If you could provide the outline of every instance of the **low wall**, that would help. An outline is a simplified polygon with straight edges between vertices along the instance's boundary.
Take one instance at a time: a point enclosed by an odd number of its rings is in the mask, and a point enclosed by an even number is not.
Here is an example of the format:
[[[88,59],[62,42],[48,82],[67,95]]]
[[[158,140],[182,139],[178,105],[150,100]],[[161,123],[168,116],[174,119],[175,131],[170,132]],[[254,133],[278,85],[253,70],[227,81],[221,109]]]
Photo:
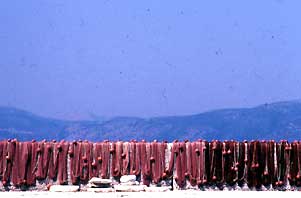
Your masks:
[[[162,142],[139,142],[135,141],[127,142],[113,142],[105,141],[96,143],[85,141],[78,141],[70,142],[62,141],[20,142],[16,140],[2,140],[0,144],[0,190],[46,190],[51,184],[70,185],[80,185],[84,188],[91,177],[112,178],[117,184],[122,175],[136,175],[138,183],[150,186],[171,186],[174,190],[183,189],[200,189],[211,187],[221,189],[225,187],[245,187],[252,189],[265,187],[272,189],[282,188],[289,185],[297,187],[301,186],[301,164],[300,160],[301,154],[301,142],[297,141],[292,142],[282,141],[278,142],[270,141],[254,141],[246,142],[226,141],[222,142],[215,140],[210,142],[202,140],[191,142],[187,141],[183,142],[176,141],[172,143]]]

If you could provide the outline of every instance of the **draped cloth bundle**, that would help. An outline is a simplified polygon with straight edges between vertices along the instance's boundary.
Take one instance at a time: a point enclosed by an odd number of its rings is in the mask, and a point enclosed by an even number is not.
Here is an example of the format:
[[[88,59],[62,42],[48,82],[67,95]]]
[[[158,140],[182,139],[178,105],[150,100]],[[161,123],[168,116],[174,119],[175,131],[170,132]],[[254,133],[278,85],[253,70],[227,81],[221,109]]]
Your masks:
[[[105,179],[113,178],[117,181],[124,175],[135,175],[140,184],[149,185],[161,185],[161,181],[173,180],[180,189],[184,189],[188,186],[197,187],[215,185],[219,186],[226,185],[246,185],[257,188],[264,186],[280,187],[287,185],[301,186],[301,145],[299,141],[290,142],[283,140],[276,142],[272,140],[268,141],[222,141],[214,140],[210,142],[203,140],[191,141],[175,141],[171,143],[155,141],[150,142],[133,140],[129,142],[119,141],[115,142],[105,141],[100,142],[78,141],[69,142],[65,141],[33,141],[21,142],[15,140],[0,140],[0,177],[2,185],[7,186],[11,185],[18,186],[34,186],[37,180],[45,180],[61,184],[86,184],[93,176]]]

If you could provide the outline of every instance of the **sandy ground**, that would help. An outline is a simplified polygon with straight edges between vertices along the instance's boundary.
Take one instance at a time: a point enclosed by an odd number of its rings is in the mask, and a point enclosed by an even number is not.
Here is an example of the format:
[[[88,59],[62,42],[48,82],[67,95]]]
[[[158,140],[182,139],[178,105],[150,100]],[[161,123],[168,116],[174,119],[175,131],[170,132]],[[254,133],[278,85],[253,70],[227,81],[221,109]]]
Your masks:
[[[36,197],[41,197],[41,198],[45,197],[66,198],[75,198],[79,197],[92,198],[96,197],[107,198],[158,198],[162,197],[167,198],[184,198],[182,197],[191,198],[235,198],[271,198],[280,197],[284,198],[295,196],[293,197],[301,196],[301,192],[291,191],[281,192],[277,191],[210,191],[212,192],[206,191],[173,191],[169,192],[137,192],[127,193],[123,192],[109,193],[104,193],[82,192],[67,193],[55,192],[0,192],[0,197],[6,198],[17,197],[23,198]]]

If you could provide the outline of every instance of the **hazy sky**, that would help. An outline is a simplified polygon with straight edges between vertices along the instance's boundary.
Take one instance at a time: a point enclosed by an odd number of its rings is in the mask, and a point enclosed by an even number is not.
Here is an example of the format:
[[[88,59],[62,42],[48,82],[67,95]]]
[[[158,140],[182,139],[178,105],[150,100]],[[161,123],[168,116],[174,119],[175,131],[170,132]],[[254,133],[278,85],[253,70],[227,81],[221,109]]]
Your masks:
[[[122,115],[135,116],[150,116],[194,114],[212,109],[231,107],[247,107],[270,102],[301,98],[301,0],[252,0],[246,1],[236,0],[177,1],[173,0],[144,1],[56,0],[7,0],[0,3],[0,105],[21,108],[44,116],[69,119],[89,118],[90,114],[110,116]]]

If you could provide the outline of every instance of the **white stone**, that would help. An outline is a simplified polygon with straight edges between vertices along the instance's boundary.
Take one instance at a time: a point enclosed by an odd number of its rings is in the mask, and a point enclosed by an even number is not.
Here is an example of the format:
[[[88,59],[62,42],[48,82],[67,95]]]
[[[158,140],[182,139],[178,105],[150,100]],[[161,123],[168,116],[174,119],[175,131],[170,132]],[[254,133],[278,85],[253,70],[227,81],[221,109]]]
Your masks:
[[[131,186],[127,185],[115,185],[114,188],[117,192],[138,192],[145,191],[146,186],[144,185]]]
[[[139,182],[137,181],[130,181],[132,182],[128,182],[120,183],[120,185],[127,185],[128,186],[139,185]]]
[[[51,192],[75,192],[79,191],[79,186],[71,185],[52,185],[49,190]]]
[[[96,177],[94,177],[90,179],[89,182],[89,183],[98,184],[111,184],[112,182],[112,180],[110,179],[104,179]]]
[[[120,181],[122,183],[135,182],[136,180],[136,175],[123,175],[125,176],[121,176]]]

